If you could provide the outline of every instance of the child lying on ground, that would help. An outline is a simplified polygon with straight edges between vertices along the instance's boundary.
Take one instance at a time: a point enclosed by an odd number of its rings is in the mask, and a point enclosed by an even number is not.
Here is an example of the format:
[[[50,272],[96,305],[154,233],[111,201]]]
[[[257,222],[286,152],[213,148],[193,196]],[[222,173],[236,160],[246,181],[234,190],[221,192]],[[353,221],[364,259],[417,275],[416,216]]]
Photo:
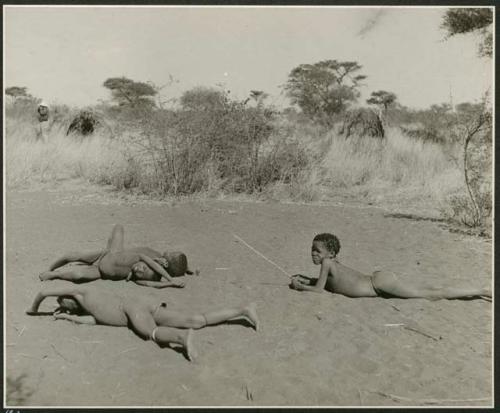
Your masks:
[[[168,309],[166,303],[155,303],[120,297],[84,286],[46,290],[38,293],[26,314],[31,315],[37,315],[40,304],[46,297],[55,296],[60,306],[53,315],[58,319],[64,319],[83,324],[100,324],[114,326],[128,326],[141,337],[147,340],[151,339],[161,346],[170,343],[176,343],[183,346],[190,361],[197,356],[192,344],[192,329],[198,329],[230,320],[243,317],[250,321],[257,331],[259,327],[259,321],[254,303],[237,308],[223,309],[200,314],[190,314]],[[180,331],[172,328],[188,329],[188,331]]]
[[[120,280],[131,280],[140,285],[158,288],[173,286],[184,287],[184,282],[175,281],[170,278],[194,273],[188,269],[186,256],[180,252],[166,252],[162,254],[150,248],[142,247],[124,249],[124,230],[122,225],[115,225],[110,236],[106,249],[92,252],[76,252],[67,254],[57,260],[50,266],[50,270],[39,275],[41,281],[60,279],[76,282],[92,281],[97,279]],[[73,266],[58,270],[56,269],[72,262],[77,262],[87,264]],[[162,277],[167,280],[162,282]]]
[[[443,287],[410,285],[401,281],[394,273],[385,271],[375,271],[371,276],[363,274],[355,270],[340,264],[336,258],[340,249],[340,242],[335,235],[326,233],[316,235],[313,241],[311,255],[314,265],[321,265],[319,277],[317,280],[311,280],[301,275],[297,275],[292,278],[290,287],[296,290],[304,291],[321,292],[325,289],[331,292],[340,294],[350,297],[373,297],[378,296],[404,298],[451,299],[470,297],[491,297],[491,288],[475,288]]]

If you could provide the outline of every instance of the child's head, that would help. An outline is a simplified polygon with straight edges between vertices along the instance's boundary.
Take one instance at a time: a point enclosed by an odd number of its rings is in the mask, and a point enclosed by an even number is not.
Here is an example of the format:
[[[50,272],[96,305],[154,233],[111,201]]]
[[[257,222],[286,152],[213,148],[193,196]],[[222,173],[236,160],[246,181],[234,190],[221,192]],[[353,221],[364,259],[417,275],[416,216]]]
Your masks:
[[[59,310],[60,310],[64,312],[74,313],[78,313],[82,312],[82,308],[80,305],[77,300],[70,296],[60,296],[56,298],[59,305]]]
[[[172,252],[166,252],[162,255],[167,261],[168,265],[165,268],[169,275],[173,277],[182,276],[189,272],[188,267],[187,258],[185,254],[181,252],[176,251]]]
[[[335,235],[328,233],[322,233],[315,236],[313,240],[313,243],[311,252],[313,263],[320,264],[324,258],[334,258],[339,253],[340,247],[340,243],[338,239]]]
[[[145,274],[147,273],[149,269],[148,265],[141,261],[139,261],[132,266],[131,270],[134,277],[134,279],[143,279],[145,278]]]

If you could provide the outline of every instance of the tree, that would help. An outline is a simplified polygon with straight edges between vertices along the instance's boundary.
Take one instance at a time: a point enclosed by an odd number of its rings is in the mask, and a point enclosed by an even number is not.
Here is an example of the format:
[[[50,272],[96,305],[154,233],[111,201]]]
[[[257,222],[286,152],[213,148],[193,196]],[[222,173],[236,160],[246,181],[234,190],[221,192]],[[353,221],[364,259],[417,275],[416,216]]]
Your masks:
[[[153,98],[158,92],[157,88],[150,83],[138,82],[132,80],[124,77],[118,78],[108,78],[102,85],[111,91],[112,99],[121,106],[128,106],[136,108],[141,107],[152,108],[155,104]]]
[[[367,76],[357,74],[362,67],[356,62],[340,62],[336,60],[327,60],[312,64],[303,64],[291,70],[284,88],[292,103],[298,105],[304,114],[313,119],[324,121],[328,124],[332,124],[332,115],[340,113],[346,110],[350,103],[355,102],[359,96],[359,90],[360,82]]]
[[[371,97],[365,101],[369,104],[373,104],[383,108],[384,112],[387,111],[388,107],[394,103],[398,99],[394,93],[385,91],[384,90],[380,90],[371,93]]]
[[[379,90],[371,93],[371,97],[365,101],[369,104],[378,105],[379,111],[378,115],[382,124],[385,124],[386,120],[386,116],[388,107],[392,105],[396,102],[397,98],[395,94],[391,92],[388,92],[383,90]]]
[[[457,137],[461,143],[463,148],[462,161],[462,165],[464,176],[464,180],[469,202],[458,206],[466,213],[461,218],[463,224],[473,227],[479,226],[484,224],[484,218],[491,214],[491,184],[487,185],[482,185],[485,178],[484,169],[491,169],[491,164],[488,160],[491,149],[492,125],[492,115],[491,108],[488,107],[488,100],[486,95],[481,104],[464,103],[456,106],[456,127],[458,131]]]
[[[199,86],[184,92],[180,98],[180,103],[183,109],[187,110],[206,111],[210,111],[216,109],[224,109],[228,101],[227,93],[223,90],[219,90],[215,88],[212,88]]]
[[[5,94],[14,98],[23,97],[28,97],[27,88],[25,87],[11,86],[13,87],[7,87],[5,90]]]
[[[441,26],[447,33],[448,37],[449,37],[459,34],[464,34],[474,32],[479,32],[482,36],[482,40],[479,46],[479,55],[482,56],[492,57],[493,49],[493,39],[491,27],[493,20],[493,13],[491,8],[458,8],[456,9],[448,9],[444,14]]]
[[[264,101],[269,97],[269,94],[263,91],[257,90],[251,90],[249,99],[246,100],[246,102],[251,99],[252,100],[259,106],[263,105]]]

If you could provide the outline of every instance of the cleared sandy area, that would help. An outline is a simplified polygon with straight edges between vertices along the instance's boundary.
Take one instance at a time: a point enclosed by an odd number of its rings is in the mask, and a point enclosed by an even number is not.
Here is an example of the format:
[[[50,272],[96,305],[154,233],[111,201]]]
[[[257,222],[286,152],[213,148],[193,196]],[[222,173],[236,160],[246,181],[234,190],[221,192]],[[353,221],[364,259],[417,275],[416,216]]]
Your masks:
[[[262,406],[271,405],[294,406],[396,406],[432,404],[458,406],[492,405],[492,304],[482,300],[433,301],[372,298],[355,299],[324,293],[320,295],[289,290],[288,277],[233,238],[235,233],[289,272],[316,275],[318,270],[310,261],[310,244],[315,233],[334,232],[341,240],[340,261],[366,273],[385,268],[400,273],[403,277],[442,285],[487,283],[491,277],[491,241],[449,232],[434,222],[389,217],[387,211],[372,207],[215,201],[198,201],[174,203],[146,202],[120,202],[89,191],[44,191],[8,192],[6,198],[6,269],[5,278],[6,320],[6,375],[12,380],[24,373],[23,387],[32,393],[21,403],[34,406]],[[62,253],[72,250],[93,250],[103,247],[114,223],[124,224],[127,246],[146,245],[159,250],[173,249],[186,251],[191,267],[202,269],[200,277],[188,277],[186,288],[155,290],[124,282],[96,281],[91,286],[125,296],[167,301],[172,308],[201,311],[255,301],[263,327],[257,332],[242,323],[223,324],[196,331],[194,337],[199,356],[197,363],[189,363],[181,352],[144,341],[126,328],[78,325],[45,317],[30,317],[24,314],[39,288],[64,284],[64,280],[41,283],[37,275]],[[56,301],[48,299],[40,309],[49,311],[56,307]]]

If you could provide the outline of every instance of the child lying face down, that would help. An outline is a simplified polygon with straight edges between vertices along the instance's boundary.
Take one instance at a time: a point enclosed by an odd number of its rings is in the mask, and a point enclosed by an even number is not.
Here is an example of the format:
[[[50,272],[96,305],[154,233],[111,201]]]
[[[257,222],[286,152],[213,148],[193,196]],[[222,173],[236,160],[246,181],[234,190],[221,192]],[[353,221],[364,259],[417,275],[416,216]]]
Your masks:
[[[162,254],[148,247],[124,248],[124,230],[122,225],[116,225],[113,229],[106,249],[92,252],[76,252],[67,254],[57,260],[50,266],[50,270],[40,274],[41,281],[60,279],[76,282],[85,282],[98,279],[119,280],[131,280],[140,285],[158,288],[162,288],[171,286],[184,287],[184,282],[174,280],[171,278],[194,273],[188,269],[186,255],[180,252],[166,252]],[[72,262],[79,262],[87,265],[77,265],[61,269],[57,269]]]
[[[315,236],[312,246],[311,253],[312,262],[316,265],[321,265],[318,280],[311,280],[301,275],[293,276],[290,286],[292,289],[303,291],[321,292],[325,290],[350,297],[374,297],[379,296],[386,297],[409,298],[443,299],[451,299],[471,297],[491,297],[491,289],[486,287],[482,288],[470,287],[443,287],[416,285],[411,285],[399,279],[394,273],[386,271],[376,271],[371,275],[367,275],[343,265],[336,259],[340,249],[340,242],[335,235],[328,233],[323,233]]]
[[[138,335],[147,340],[151,339],[160,345],[175,343],[182,345],[190,361],[197,356],[192,343],[192,329],[198,329],[237,318],[246,318],[257,331],[260,324],[254,304],[233,308],[228,308],[197,314],[191,314],[168,309],[166,303],[124,298],[85,286],[79,286],[46,290],[38,293],[31,306],[26,312],[29,315],[37,315],[41,303],[46,297],[55,296],[60,306],[54,313],[55,319],[64,319],[83,324],[99,324],[113,326],[128,326]],[[188,331],[177,330],[177,328],[186,329]]]

